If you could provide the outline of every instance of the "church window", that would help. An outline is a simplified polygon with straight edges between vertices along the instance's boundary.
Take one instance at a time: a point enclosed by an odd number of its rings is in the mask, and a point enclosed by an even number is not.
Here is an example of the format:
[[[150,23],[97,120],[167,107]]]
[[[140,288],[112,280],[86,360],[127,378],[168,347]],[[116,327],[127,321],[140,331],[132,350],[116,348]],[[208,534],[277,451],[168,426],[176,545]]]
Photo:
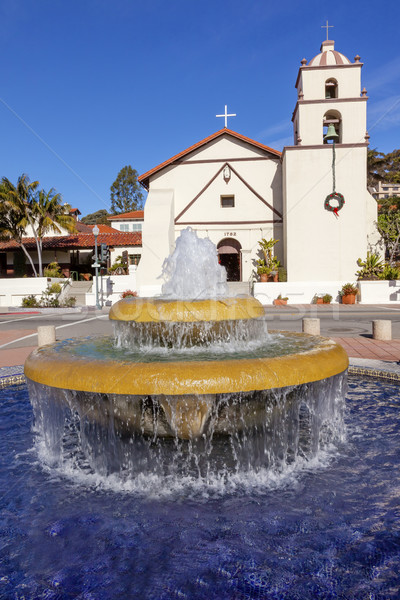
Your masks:
[[[335,129],[336,134],[338,135],[339,139],[335,140],[335,143],[342,143],[342,120],[341,115],[337,110],[332,110],[324,114],[323,120],[323,138],[327,135],[328,131],[329,125],[333,125]],[[329,142],[323,139],[323,143],[327,143]],[[329,143],[332,143],[331,140]]]
[[[235,205],[235,199],[234,195],[221,195],[220,197],[221,207],[225,208],[230,207],[234,207]]]
[[[328,79],[325,83],[325,98],[327,99],[334,98],[338,98],[338,84],[336,80],[332,78]]]

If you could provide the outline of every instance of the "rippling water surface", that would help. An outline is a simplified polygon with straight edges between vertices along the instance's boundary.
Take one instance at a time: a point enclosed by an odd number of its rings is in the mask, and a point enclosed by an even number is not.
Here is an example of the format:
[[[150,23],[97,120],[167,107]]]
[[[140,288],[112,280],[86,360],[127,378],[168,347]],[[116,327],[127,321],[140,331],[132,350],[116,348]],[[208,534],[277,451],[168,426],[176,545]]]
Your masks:
[[[32,431],[32,413],[25,385],[0,390],[1,463],[0,477],[1,530],[0,599],[97,599],[132,598],[166,600],[171,598],[190,599],[275,599],[342,598],[348,600],[383,600],[400,598],[400,388],[395,384],[350,378],[346,413],[347,437],[337,448],[322,452],[316,458],[280,473],[252,473],[233,474],[229,485],[223,480],[209,490],[204,479],[187,489],[178,480],[166,495],[161,478],[153,482],[151,472],[136,490],[122,489],[117,478],[99,479],[83,472],[80,477],[44,466],[39,458]]]

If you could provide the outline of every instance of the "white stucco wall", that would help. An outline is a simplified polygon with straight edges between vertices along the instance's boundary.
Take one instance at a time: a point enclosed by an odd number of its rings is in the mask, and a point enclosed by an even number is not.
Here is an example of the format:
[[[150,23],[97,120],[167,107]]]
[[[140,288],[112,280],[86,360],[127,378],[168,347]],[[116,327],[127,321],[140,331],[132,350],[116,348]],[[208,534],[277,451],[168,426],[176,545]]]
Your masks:
[[[175,238],[173,221],[174,215],[174,194],[173,190],[155,189],[151,189],[148,195],[144,211],[144,222],[142,234],[142,257],[136,273],[137,279],[137,287],[142,297],[146,295],[145,287],[149,287],[149,294],[151,294],[151,288],[160,283],[157,278],[161,275],[164,259],[170,254],[174,247]]]
[[[281,163],[279,157],[274,157],[263,150],[230,136],[222,136],[185,157],[184,164],[172,165],[153,176],[150,181],[150,191],[145,208],[145,223],[143,233],[144,257],[147,252],[145,248],[148,237],[148,225],[153,192],[173,189],[174,197],[174,210],[173,219],[177,218],[177,223],[172,225],[175,240],[183,229],[190,225],[202,237],[209,237],[216,245],[225,238],[230,238],[239,242],[241,246],[242,281],[247,281],[251,279],[255,269],[255,261],[259,257],[258,242],[262,237],[282,240],[282,223],[272,223],[281,219],[260,197],[281,213],[282,209],[282,186]],[[216,175],[226,161],[232,166],[229,182],[225,180],[222,172]],[[221,207],[221,196],[235,196],[235,207]],[[281,240],[276,247],[276,254],[283,262],[283,244]],[[157,221],[156,229],[166,226],[156,211],[152,211]],[[152,238],[155,242],[162,237],[159,230]],[[158,254],[163,253],[159,244],[152,249]],[[138,282],[145,267],[139,265]],[[150,277],[147,277],[147,285],[151,285]],[[158,284],[153,275],[153,285]],[[187,208],[184,214],[180,215]]]
[[[370,244],[374,244],[377,239],[376,229],[373,222],[377,217],[377,207],[376,202],[366,189],[366,146],[350,149],[336,147],[336,190],[344,195],[345,203],[337,219],[331,211],[324,210],[324,202],[327,195],[332,192],[332,147],[322,147],[318,150],[312,149],[287,149],[284,157],[285,197],[286,207],[285,255],[289,281],[325,280],[354,280],[357,269],[356,259],[365,257]]]
[[[338,98],[352,98],[359,97],[361,89],[361,71],[362,63],[346,66],[327,66],[324,68],[307,67],[300,68],[300,76],[297,88],[302,90],[304,95],[304,100],[317,99],[325,100],[325,82],[329,79],[333,78],[337,80],[338,84]]]

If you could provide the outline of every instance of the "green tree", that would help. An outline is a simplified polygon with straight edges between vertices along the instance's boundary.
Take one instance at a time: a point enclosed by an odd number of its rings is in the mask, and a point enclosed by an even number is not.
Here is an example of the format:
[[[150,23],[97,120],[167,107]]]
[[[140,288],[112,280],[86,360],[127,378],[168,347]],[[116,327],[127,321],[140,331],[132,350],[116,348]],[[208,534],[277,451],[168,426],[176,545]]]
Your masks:
[[[30,182],[27,175],[23,174],[18,179],[16,187],[4,176],[0,186],[1,210],[0,214],[1,220],[0,228],[3,238],[15,240],[24,252],[31,264],[35,276],[43,276],[42,261],[42,243],[44,235],[50,231],[61,233],[61,227],[71,233],[76,231],[75,220],[69,213],[70,206],[61,204],[61,196],[52,189],[47,193],[43,190],[37,191],[39,181]],[[23,241],[29,226],[36,243],[39,268],[37,271]]]
[[[385,174],[385,155],[382,153],[377,151],[377,148],[372,150],[368,150],[367,159],[367,185],[371,187],[376,187],[379,181],[383,181]]]
[[[31,265],[34,275],[37,276],[37,272],[32,258],[23,242],[23,238],[25,231],[27,221],[23,214],[19,213],[17,210],[11,209],[7,210],[2,201],[1,205],[0,216],[0,239],[4,241],[14,240],[19,246]],[[2,200],[4,191],[0,190],[0,196]]]
[[[400,250],[400,198],[396,197],[379,200],[380,204],[377,225],[378,232],[380,233],[382,242],[384,246],[387,259],[390,266],[395,266],[397,257]]]
[[[42,260],[43,238],[47,232],[61,233],[63,228],[70,233],[74,233],[77,231],[74,217],[69,214],[71,207],[67,204],[61,204],[62,199],[61,195],[52,188],[47,193],[42,189],[37,193],[30,206],[30,211],[32,215],[32,227],[38,251],[38,258],[39,276],[43,276]]]
[[[121,169],[116,179],[110,189],[111,210],[113,214],[116,214],[133,211],[142,209],[143,203],[143,194],[137,179],[138,175],[137,171],[129,165]]]
[[[101,209],[93,213],[89,214],[81,219],[81,222],[85,224],[91,225],[98,224],[108,224],[107,217],[111,215],[105,209]]]
[[[30,206],[35,192],[40,182],[30,182],[27,175],[23,174],[18,179],[16,187],[5,177],[3,177],[0,186],[0,198],[1,202],[0,219],[0,235],[2,239],[13,240],[18,244],[30,262],[34,275],[37,276],[37,272],[32,258],[24,245],[23,240],[27,226],[31,223]]]
[[[367,161],[367,185],[373,187],[377,186],[379,181],[385,181],[389,183],[400,183],[400,150],[394,150],[390,153],[386,154],[377,151],[377,149],[368,150]]]

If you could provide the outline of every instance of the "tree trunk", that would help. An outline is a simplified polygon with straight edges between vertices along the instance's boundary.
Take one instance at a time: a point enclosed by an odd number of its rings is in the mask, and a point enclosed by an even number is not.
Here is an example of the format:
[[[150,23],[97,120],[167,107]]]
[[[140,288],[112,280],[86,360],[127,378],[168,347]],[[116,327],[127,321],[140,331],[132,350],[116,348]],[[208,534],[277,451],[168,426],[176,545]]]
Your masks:
[[[21,240],[19,243],[19,244],[23,251],[27,257],[32,267],[34,274],[35,277],[38,277],[37,272],[32,259],[30,255],[26,249]]]

